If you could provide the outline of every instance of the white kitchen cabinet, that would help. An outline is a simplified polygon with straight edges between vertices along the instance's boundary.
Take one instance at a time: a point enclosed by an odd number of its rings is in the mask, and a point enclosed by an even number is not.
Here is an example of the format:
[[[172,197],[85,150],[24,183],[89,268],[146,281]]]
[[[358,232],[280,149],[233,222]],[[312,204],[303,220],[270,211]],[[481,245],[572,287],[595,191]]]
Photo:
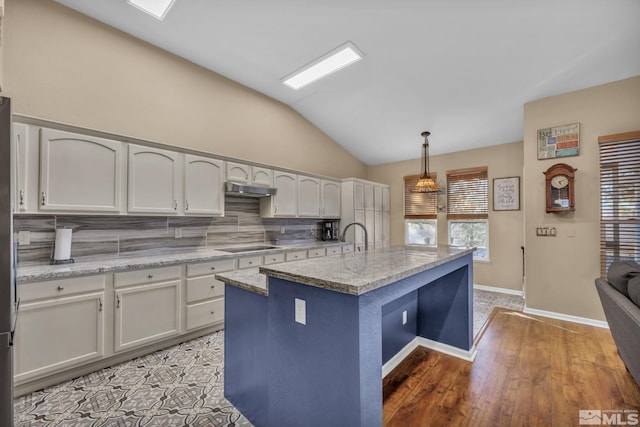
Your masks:
[[[40,181],[39,210],[44,211],[81,211],[118,213],[121,209],[122,155],[122,143],[115,141],[67,132],[42,128],[40,136]]]
[[[134,213],[169,214],[178,214],[179,202],[182,199],[180,173],[181,153],[131,144],[129,144],[128,193],[128,212]]]
[[[21,285],[18,286],[18,296],[22,302],[19,308],[14,351],[14,380],[16,384],[101,358],[104,354],[104,276],[90,276],[86,277]]]
[[[321,196],[322,214],[322,218],[340,218],[341,211],[340,207],[341,203],[341,183],[329,180],[322,180]]]
[[[26,212],[29,210],[27,194],[28,190],[28,179],[30,175],[28,169],[34,166],[27,161],[28,152],[27,147],[29,143],[29,130],[28,126],[24,124],[14,123],[12,127],[12,135],[13,141],[12,150],[13,172],[14,196],[14,212]]]
[[[239,183],[259,185],[269,187],[273,186],[273,170],[264,167],[254,166],[233,162],[227,162],[226,171],[226,180]]]
[[[296,217],[298,205],[297,175],[281,171],[274,171],[274,187],[277,188],[277,194],[273,196],[261,198],[260,213],[261,217]]]
[[[205,157],[186,154],[184,157],[184,213],[191,215],[224,215],[224,161],[216,159]]]
[[[298,177],[298,217],[313,217],[317,218],[321,216],[321,179],[300,175]]]
[[[235,259],[228,259],[195,264],[187,265],[186,294],[186,330],[188,331],[222,322],[224,319],[224,298],[225,284],[215,278],[215,274],[227,271],[231,271],[235,269]]]
[[[342,180],[341,197],[341,234],[347,225],[353,222],[358,222],[364,225],[367,230],[368,244],[369,248],[381,247],[390,243],[389,228],[388,195],[389,187],[383,184],[352,178]],[[364,250],[364,234],[360,226],[350,226],[345,239],[354,242],[356,251]]]
[[[164,281],[154,281],[158,279],[162,280],[171,270],[167,268],[157,269],[160,274],[156,276],[155,269],[120,273],[116,273],[114,280],[115,286],[126,285],[136,280],[141,274],[147,278],[143,284],[119,288],[115,289],[114,314],[115,319],[114,342],[114,348],[115,352],[126,350],[174,336],[180,334],[181,302],[180,294],[181,284],[179,273],[179,267],[175,267],[177,279]]]
[[[387,211],[383,211],[382,214],[382,247],[387,248],[391,247],[390,246],[390,213]]]

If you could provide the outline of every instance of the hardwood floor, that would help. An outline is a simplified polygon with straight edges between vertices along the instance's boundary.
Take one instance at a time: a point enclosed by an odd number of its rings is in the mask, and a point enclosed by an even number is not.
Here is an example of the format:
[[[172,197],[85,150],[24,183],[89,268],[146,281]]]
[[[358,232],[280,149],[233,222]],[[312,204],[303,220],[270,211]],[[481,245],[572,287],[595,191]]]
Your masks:
[[[571,426],[579,424],[579,410],[640,410],[640,388],[626,370],[619,357],[609,330],[530,315],[497,307],[477,340],[478,354],[473,364],[435,351],[422,348],[417,349],[383,380],[384,395],[383,418],[386,427],[439,426]]]

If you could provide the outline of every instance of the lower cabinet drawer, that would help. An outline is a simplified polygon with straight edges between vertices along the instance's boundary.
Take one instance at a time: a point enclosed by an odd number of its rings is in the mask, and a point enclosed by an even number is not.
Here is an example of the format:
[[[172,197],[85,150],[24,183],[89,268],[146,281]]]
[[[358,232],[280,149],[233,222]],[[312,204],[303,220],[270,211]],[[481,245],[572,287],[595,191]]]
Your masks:
[[[290,252],[286,253],[286,261],[292,261],[296,260],[305,259],[307,258],[307,254],[306,251],[298,251],[294,252]]]
[[[171,266],[169,267],[165,267],[132,271],[122,272],[114,274],[114,287],[117,288],[134,285],[149,283],[172,280],[180,278],[180,266]]]
[[[308,250],[308,258],[312,258],[321,257],[325,256],[325,249],[323,248],[321,249],[312,249]]]
[[[193,304],[187,306],[187,330],[193,329],[206,326],[223,321],[224,319],[224,298]]]
[[[353,245],[349,245],[347,246],[343,246],[342,249],[342,253],[350,253],[354,252],[354,247]]]
[[[257,267],[261,265],[262,263],[262,256],[253,256],[251,257],[247,257],[239,258],[238,263],[238,268],[241,269],[246,268]]]
[[[187,303],[191,303],[197,301],[225,295],[224,294],[224,290],[225,284],[217,279],[212,275],[207,276],[203,276],[195,278],[188,278],[186,281],[186,297]]]
[[[326,249],[327,256],[332,255],[341,254],[342,252],[342,248],[338,246],[334,247],[330,247]]]
[[[284,262],[285,260],[285,254],[283,253],[275,253],[277,254],[264,255],[264,264],[266,265]]]
[[[96,291],[102,291],[105,287],[105,275],[97,275],[95,276],[90,276],[74,278],[69,278],[43,282],[21,284],[17,286],[17,293],[19,298],[24,302],[32,300],[55,297],[61,297],[85,292]]]

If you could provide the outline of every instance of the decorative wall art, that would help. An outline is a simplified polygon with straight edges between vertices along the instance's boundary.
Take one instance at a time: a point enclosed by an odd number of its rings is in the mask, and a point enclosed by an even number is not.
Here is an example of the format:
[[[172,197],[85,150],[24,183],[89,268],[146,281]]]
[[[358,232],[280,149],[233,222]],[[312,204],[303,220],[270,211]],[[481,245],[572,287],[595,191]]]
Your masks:
[[[493,211],[505,211],[520,210],[520,177],[509,177],[505,178],[493,178]]]
[[[579,156],[579,123],[576,123],[544,129],[537,130],[538,160],[545,159],[551,159],[560,157]]]

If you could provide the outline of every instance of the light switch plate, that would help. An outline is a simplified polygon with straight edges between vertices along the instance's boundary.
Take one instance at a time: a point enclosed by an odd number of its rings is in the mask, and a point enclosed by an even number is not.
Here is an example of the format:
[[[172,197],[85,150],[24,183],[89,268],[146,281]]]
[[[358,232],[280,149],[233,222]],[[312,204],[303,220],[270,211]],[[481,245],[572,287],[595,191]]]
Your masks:
[[[306,301],[301,299],[296,298],[295,301],[295,322],[305,325],[306,325]]]
[[[175,238],[178,239],[182,238],[182,228],[178,227],[176,227],[175,230]]]
[[[18,231],[18,244],[21,245],[30,245],[30,231],[28,230]]]
[[[402,314],[402,323],[403,325],[407,324],[408,319],[407,318],[407,312],[405,309]]]

